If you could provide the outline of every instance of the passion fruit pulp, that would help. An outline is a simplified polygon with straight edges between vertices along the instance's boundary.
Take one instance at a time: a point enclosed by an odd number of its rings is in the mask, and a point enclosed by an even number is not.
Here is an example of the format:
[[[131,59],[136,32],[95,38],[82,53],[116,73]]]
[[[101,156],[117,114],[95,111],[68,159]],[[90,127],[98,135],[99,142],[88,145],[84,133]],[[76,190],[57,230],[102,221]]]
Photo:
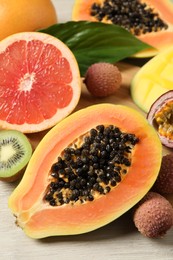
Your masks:
[[[173,148],[173,90],[172,90],[165,93],[158,98],[152,105],[147,115],[147,118],[149,122],[157,131],[160,138],[162,144],[166,146],[166,147]]]

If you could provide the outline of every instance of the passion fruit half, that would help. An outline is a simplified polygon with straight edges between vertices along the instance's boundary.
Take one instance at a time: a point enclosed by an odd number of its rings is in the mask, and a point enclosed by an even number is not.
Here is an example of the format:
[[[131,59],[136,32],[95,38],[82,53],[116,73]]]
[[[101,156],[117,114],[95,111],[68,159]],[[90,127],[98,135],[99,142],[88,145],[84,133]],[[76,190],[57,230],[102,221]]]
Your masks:
[[[149,122],[157,131],[161,141],[163,145],[167,146],[165,147],[173,148],[173,90],[170,90],[159,97],[152,105],[147,115],[147,118]]]

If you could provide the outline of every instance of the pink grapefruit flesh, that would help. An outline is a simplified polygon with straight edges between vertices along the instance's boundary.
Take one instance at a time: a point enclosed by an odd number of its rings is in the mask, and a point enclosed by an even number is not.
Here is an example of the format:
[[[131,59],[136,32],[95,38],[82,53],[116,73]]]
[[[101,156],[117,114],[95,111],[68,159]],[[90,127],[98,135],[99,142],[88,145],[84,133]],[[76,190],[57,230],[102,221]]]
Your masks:
[[[23,33],[18,33],[8,37],[0,42],[0,128],[5,129],[15,129],[25,133],[38,132],[50,128],[72,112],[78,103],[81,92],[81,83],[78,65],[73,54],[65,44],[56,38],[47,34],[38,32],[27,32]]]

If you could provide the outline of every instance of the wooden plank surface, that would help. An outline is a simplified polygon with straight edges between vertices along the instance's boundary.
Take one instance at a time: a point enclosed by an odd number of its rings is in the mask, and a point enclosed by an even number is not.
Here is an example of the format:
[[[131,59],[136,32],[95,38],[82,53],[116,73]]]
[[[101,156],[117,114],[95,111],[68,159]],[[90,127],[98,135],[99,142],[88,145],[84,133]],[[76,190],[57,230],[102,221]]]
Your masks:
[[[33,240],[27,237],[20,228],[15,225],[15,220],[10,211],[7,204],[8,198],[12,191],[16,187],[17,183],[8,183],[0,182],[0,252],[0,259],[5,260],[17,260],[34,259],[41,260],[48,259],[52,260],[57,259],[64,260],[68,259],[97,260],[101,260],[105,259],[112,260],[136,260],[134,259],[143,260],[147,259],[152,260],[173,260],[173,230],[170,230],[163,239],[149,239],[144,237],[137,231],[132,222],[130,213],[129,212],[125,214],[117,220],[106,226],[95,231],[86,234],[75,236],[67,236],[46,238],[41,240]],[[118,63],[118,66],[123,76],[123,83],[121,88],[116,94],[109,97],[110,98],[99,99],[93,98],[87,91],[84,85],[83,85],[81,98],[77,107],[76,110],[97,103],[105,103],[124,104],[135,108],[141,112],[132,101],[130,97],[130,92],[129,88],[131,80],[140,67],[127,63]],[[60,23],[71,19],[71,12],[74,0],[52,0],[56,8]],[[36,146],[46,132],[30,135],[33,145]],[[163,152],[165,153],[170,152],[164,148]],[[172,201],[172,195],[168,198]]]

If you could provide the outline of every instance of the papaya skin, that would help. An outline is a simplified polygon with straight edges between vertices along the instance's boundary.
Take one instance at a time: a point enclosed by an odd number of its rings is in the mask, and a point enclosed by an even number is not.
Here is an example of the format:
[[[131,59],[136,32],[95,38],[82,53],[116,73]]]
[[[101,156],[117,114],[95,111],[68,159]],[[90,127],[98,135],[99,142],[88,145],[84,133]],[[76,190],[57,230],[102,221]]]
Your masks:
[[[165,21],[168,26],[168,29],[163,31],[157,32],[147,33],[137,36],[138,39],[152,46],[153,48],[138,53],[134,55],[134,57],[139,58],[143,58],[155,56],[159,51],[163,50],[172,45],[173,37],[173,3],[169,0],[162,0],[158,1],[152,0],[145,0],[141,2],[143,2],[147,4],[149,6],[154,9],[154,11],[158,13],[160,18],[164,21]],[[96,18],[90,15],[90,9],[93,3],[97,3],[100,4],[104,2],[103,0],[87,0],[89,1],[81,0],[76,0],[73,7],[72,18],[72,20],[77,21],[82,20],[97,21]],[[107,23],[111,23],[105,19],[104,19],[103,22]]]
[[[17,219],[17,223],[29,237],[37,239],[50,236],[79,234],[89,232],[105,225],[116,219],[136,204],[148,191],[152,186],[156,179],[160,168],[162,155],[162,148],[161,143],[154,129],[140,113],[133,109],[122,105],[102,104],[94,105],[76,112],[59,123],[48,132],[37,147],[29,163],[23,178],[17,187],[10,196],[8,204],[10,209]],[[112,124],[117,126],[123,131],[134,134],[140,139],[139,144],[136,145],[133,152],[132,164],[126,176],[121,183],[113,188],[111,192],[102,197],[91,202],[73,205],[69,204],[53,207],[43,201],[46,189],[48,185],[48,174],[52,165],[61,151],[65,148],[78,137],[99,124]]]

